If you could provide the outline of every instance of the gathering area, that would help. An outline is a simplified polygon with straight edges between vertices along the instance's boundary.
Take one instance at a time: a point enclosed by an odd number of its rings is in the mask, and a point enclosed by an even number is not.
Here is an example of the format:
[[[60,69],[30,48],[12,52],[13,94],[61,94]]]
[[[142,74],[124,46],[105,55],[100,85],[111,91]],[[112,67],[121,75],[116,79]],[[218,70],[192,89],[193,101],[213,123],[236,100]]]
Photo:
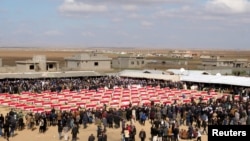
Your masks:
[[[173,82],[161,80],[137,79],[105,76],[97,78],[69,79],[64,78],[37,80],[10,80],[1,82],[2,87],[0,96],[1,114],[1,123],[2,127],[1,134],[1,138],[13,141],[25,138],[29,140],[80,140],[94,139],[99,141],[112,140],[134,141],[137,140],[153,141],[182,140],[207,140],[207,125],[250,125],[249,117],[250,109],[248,97],[236,94],[224,93],[219,92],[212,88],[208,90],[203,91],[192,89],[183,89],[184,82]],[[31,139],[25,135],[30,135]],[[141,132],[144,132],[143,137]]]

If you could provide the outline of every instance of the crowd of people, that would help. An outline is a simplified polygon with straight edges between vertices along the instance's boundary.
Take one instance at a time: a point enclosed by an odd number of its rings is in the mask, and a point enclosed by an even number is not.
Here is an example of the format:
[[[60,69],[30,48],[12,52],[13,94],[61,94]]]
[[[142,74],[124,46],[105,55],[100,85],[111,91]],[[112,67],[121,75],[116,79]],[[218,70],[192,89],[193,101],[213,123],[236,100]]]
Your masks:
[[[135,141],[135,137],[138,136],[143,141],[148,137],[150,137],[151,141],[177,141],[180,139],[197,139],[197,141],[201,141],[201,134],[207,134],[207,125],[250,125],[250,106],[249,97],[244,101],[241,97],[239,100],[235,100],[230,96],[226,96],[219,99],[210,100],[206,103],[193,101],[184,104],[176,103],[170,105],[156,104],[152,101],[151,105],[134,106],[130,105],[125,108],[109,108],[104,106],[102,109],[84,109],[79,107],[76,111],[62,111],[52,108],[50,112],[36,113],[24,113],[21,111],[16,111],[13,109],[6,115],[0,115],[0,135],[9,140],[9,137],[14,135],[15,130],[22,130],[25,128],[32,130],[36,127],[39,127],[39,133],[45,133],[50,126],[57,126],[58,130],[58,139],[67,141],[71,138],[73,141],[77,140],[77,135],[81,134],[79,129],[80,127],[87,128],[89,124],[95,124],[97,129],[88,138],[89,141],[108,141],[108,135],[106,131],[110,128],[116,128],[121,130],[122,136],[122,141]],[[39,92],[47,90],[60,92],[63,89],[69,89],[73,91],[78,91],[82,89],[95,89],[97,92],[100,87],[106,87],[110,89],[114,88],[116,86],[124,88],[128,88],[130,85],[137,84],[143,86],[157,86],[182,89],[182,82],[173,82],[160,80],[123,78],[112,76],[108,76],[104,77],[93,77],[74,79],[66,79],[28,80],[8,80],[0,82],[0,93],[20,93],[23,91],[30,91]],[[139,122],[141,127],[145,127],[145,122],[151,123],[150,133],[147,134],[144,129],[138,131],[135,122]],[[179,128],[183,126],[188,128]]]
[[[105,131],[109,128],[115,128],[120,129],[123,135],[122,139],[125,141],[135,141],[135,137],[137,134],[135,123],[137,120],[143,127],[146,121],[150,122],[151,124],[150,134],[152,141],[166,141],[170,139],[176,141],[179,139],[188,139],[199,138],[203,134],[207,134],[207,125],[250,125],[250,105],[249,101],[244,103],[234,101],[230,101],[230,99],[222,99],[209,103],[194,103],[174,105],[163,105],[155,104],[152,102],[150,106],[137,107],[133,106],[121,109],[79,109],[75,111],[58,111],[53,108],[50,112],[40,113],[26,113],[25,115],[21,112],[16,112],[12,109],[6,116],[0,115],[0,123],[1,127],[0,134],[7,138],[14,135],[16,129],[22,130],[24,127],[18,128],[22,125],[25,125],[27,129],[32,129],[36,126],[39,127],[39,133],[45,133],[47,128],[51,126],[58,126],[58,138],[60,139],[64,138],[65,141],[70,138],[67,132],[71,131],[72,135],[71,139],[76,141],[80,126],[87,129],[89,124],[96,124],[97,128],[97,133],[95,137],[99,141],[107,141],[108,136]],[[143,129],[138,135],[142,141],[147,137],[146,133]],[[187,129],[180,129],[179,126],[187,126]],[[89,137],[92,138],[93,134]]]
[[[131,78],[124,78],[117,76],[102,76],[98,77],[92,77],[70,78],[60,78],[38,79],[8,79],[0,80],[0,93],[20,94],[20,93],[24,91],[28,91],[37,93],[41,93],[43,91],[51,91],[55,92],[55,91],[59,92],[64,89],[69,89],[72,91],[79,91],[82,89],[93,89],[97,90],[99,88],[103,88],[112,89],[115,87],[129,88],[129,87],[134,84],[143,86],[141,87],[148,86],[157,86],[173,88],[177,88],[181,89],[183,86],[182,82],[175,82],[162,80],[150,79],[143,79],[137,78],[139,79]]]

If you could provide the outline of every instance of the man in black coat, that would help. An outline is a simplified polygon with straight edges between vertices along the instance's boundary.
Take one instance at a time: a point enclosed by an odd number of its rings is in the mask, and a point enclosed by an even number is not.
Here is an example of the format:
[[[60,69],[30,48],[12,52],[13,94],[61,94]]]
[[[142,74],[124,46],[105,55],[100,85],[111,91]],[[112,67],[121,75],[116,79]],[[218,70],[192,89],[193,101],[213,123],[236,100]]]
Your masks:
[[[95,141],[95,138],[93,134],[91,134],[88,139],[88,141]]]
[[[131,139],[131,141],[135,141],[136,129],[137,128],[133,125],[132,125],[130,137]]]
[[[99,135],[98,140],[99,141],[107,141],[107,134],[104,132],[103,131],[101,135]]]
[[[140,133],[139,131],[139,138],[142,140],[140,141],[145,141],[146,135],[146,131],[145,133],[144,129],[141,129]]]
[[[179,129],[179,128],[180,127],[176,126],[173,131],[174,141],[178,141]]]
[[[73,127],[71,132],[72,136],[72,141],[76,141],[77,139],[77,135],[79,132],[78,128],[76,124],[74,124],[74,127]]]
[[[61,140],[62,136],[63,126],[61,122],[58,122],[58,130],[59,140]]]
[[[103,129],[102,128],[99,124],[97,127],[97,139],[101,134]]]
[[[7,141],[9,141],[10,133],[10,125],[8,121],[7,120],[3,126],[4,130],[4,137],[6,137]]]

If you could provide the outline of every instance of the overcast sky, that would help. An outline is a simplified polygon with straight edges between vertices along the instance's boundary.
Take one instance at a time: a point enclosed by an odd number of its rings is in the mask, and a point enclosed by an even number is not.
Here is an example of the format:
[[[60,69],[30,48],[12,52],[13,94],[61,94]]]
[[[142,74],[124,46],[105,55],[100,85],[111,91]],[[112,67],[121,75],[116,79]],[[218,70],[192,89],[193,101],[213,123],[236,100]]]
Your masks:
[[[250,49],[250,0],[0,0],[0,46],[13,46],[17,47],[26,46],[43,47],[41,46],[72,47],[128,47],[177,48],[198,49],[196,48],[214,49],[218,48],[223,49]]]

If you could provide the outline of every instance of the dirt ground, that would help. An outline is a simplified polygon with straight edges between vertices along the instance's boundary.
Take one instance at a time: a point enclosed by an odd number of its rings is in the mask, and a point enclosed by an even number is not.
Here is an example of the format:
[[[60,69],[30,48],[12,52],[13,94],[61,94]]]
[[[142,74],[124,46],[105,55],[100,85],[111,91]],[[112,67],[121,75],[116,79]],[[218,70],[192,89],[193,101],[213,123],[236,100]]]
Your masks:
[[[32,131],[29,129],[25,129],[21,131],[15,131],[15,133],[14,137],[10,137],[9,141],[59,141],[57,129],[57,126],[50,126],[46,132],[44,133],[39,133],[37,128]],[[95,124],[89,124],[87,128],[85,129],[84,130],[82,125],[79,131],[78,138],[78,140],[76,141],[87,141],[90,134],[94,134],[92,135],[96,136],[96,130],[97,128]],[[108,128],[107,127],[107,131],[108,141],[121,141],[121,128],[116,129]],[[136,137],[136,141],[140,141],[138,134],[141,129],[144,129],[146,132],[147,139],[144,141],[151,141],[150,138],[150,129],[151,125],[148,120],[145,125],[145,126],[140,125],[138,122],[135,123],[137,132]],[[0,114],[4,114],[5,115],[9,110],[9,108],[4,107],[0,107]],[[207,135],[202,135],[202,141],[207,141]],[[7,140],[2,137],[0,137],[0,141],[3,140]],[[186,126],[181,126],[180,128],[186,129]],[[70,135],[70,140],[68,141],[71,141],[71,134],[68,135]],[[181,141],[186,141],[184,140],[178,140]],[[64,141],[63,138],[62,141]],[[192,140],[195,141],[195,140],[196,139]],[[97,141],[97,137],[96,140]]]

